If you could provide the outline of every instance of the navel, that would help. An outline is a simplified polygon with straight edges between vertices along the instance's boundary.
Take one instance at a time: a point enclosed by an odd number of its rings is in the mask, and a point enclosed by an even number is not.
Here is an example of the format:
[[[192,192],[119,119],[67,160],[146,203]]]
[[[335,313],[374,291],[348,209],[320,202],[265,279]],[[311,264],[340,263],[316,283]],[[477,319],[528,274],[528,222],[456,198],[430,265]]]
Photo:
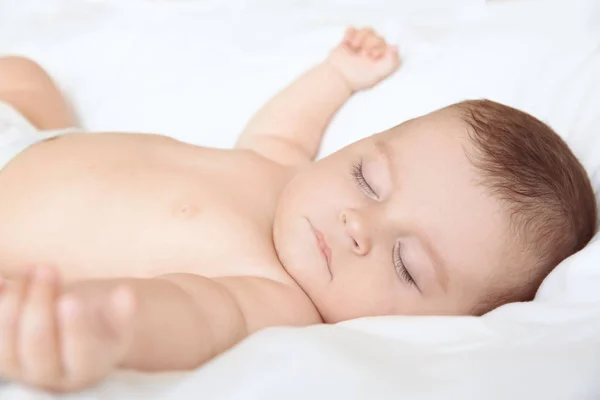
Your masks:
[[[200,209],[197,204],[187,202],[183,203],[177,203],[173,209],[173,216],[178,219],[188,220],[195,217],[199,213]]]

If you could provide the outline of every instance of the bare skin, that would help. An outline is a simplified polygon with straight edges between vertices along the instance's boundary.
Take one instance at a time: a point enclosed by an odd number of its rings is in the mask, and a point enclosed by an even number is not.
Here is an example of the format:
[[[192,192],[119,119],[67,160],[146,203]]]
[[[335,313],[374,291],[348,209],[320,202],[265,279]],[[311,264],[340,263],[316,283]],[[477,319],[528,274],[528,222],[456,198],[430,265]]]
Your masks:
[[[0,287],[0,377],[55,391],[72,391],[93,385],[117,367],[147,370],[183,369],[196,367],[261,328],[278,325],[305,325],[323,322],[321,314],[305,291],[282,265],[273,242],[273,226],[279,197],[290,180],[313,160],[330,119],[354,92],[373,86],[395,71],[399,65],[397,52],[371,29],[349,29],[343,41],[324,62],[313,68],[263,107],[244,130],[235,149],[226,151],[192,146],[162,136],[107,133],[71,134],[35,144],[14,158],[0,173],[0,271],[3,277]],[[56,88],[40,68],[22,59],[4,60],[0,97],[20,110],[39,130],[73,126],[74,118]]]
[[[193,369],[256,331],[271,326],[298,326],[378,315],[469,315],[486,295],[511,251],[509,217],[499,200],[485,192],[480,174],[466,156],[473,148],[464,122],[450,106],[363,139],[313,163],[324,133],[333,115],[355,92],[372,87],[394,72],[399,66],[398,52],[370,29],[348,29],[345,38],[327,57],[267,103],[249,122],[233,150],[216,150],[189,145],[156,135],[105,133],[72,134],[37,143],[16,156],[0,173],[0,272],[5,278],[0,287],[0,377],[51,390],[66,391],[89,387],[118,367],[151,370]],[[31,80],[17,73],[38,68],[28,63],[27,68],[14,68],[14,75],[0,84],[0,96],[13,104],[41,129],[70,126],[73,121],[65,102],[40,69]],[[56,112],[37,114],[39,98],[52,102]],[[20,78],[27,95],[18,92]]]

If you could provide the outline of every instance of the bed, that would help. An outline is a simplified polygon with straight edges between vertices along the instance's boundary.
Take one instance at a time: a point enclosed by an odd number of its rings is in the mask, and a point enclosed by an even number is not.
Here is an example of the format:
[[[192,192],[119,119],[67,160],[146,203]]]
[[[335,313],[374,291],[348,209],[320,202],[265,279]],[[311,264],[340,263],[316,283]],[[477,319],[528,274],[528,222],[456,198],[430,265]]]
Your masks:
[[[566,139],[589,172],[597,194],[600,189],[600,3],[594,0],[419,0],[240,0],[156,1],[0,0],[0,54],[28,55],[46,68],[67,93],[84,126],[89,129],[164,133],[186,142],[230,148],[246,121],[264,101],[309,66],[321,59],[339,38],[348,24],[373,26],[399,47],[403,62],[400,72],[373,90],[359,94],[336,116],[323,144],[321,157],[358,139],[434,109],[463,99],[484,97],[518,107],[547,122]],[[533,302],[505,305],[481,317],[378,317],[349,321],[335,325],[300,328],[271,328],[258,333],[194,372],[160,374],[119,372],[96,388],[78,394],[50,395],[7,383],[0,386],[0,399],[208,399],[340,399],[600,399],[600,242],[597,235],[585,249],[561,263],[543,283]]]

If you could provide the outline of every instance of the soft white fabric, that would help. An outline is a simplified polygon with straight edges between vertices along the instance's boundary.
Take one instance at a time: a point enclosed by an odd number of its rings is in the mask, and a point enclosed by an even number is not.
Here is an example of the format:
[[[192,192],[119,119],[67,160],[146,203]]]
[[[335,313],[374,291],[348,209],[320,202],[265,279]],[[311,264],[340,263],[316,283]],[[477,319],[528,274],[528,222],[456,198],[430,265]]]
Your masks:
[[[359,138],[447,104],[467,98],[485,97],[521,108],[550,123],[568,141],[589,171],[597,191],[600,185],[600,5],[597,1],[484,0],[320,0],[286,1],[269,0],[108,2],[0,0],[0,53],[20,53],[34,58],[47,68],[67,92],[88,130],[127,130],[166,133],[189,142],[228,148],[248,118],[267,98],[324,55],[340,37],[346,24],[372,25],[401,46],[402,70],[376,89],[358,95],[337,115],[325,140],[321,154],[326,154]],[[506,305],[481,318],[392,317],[357,320],[333,326],[265,330],[193,373],[165,375],[119,374],[96,389],[65,399],[143,398],[148,399],[212,398],[225,399],[359,398],[422,399],[592,399],[600,397],[600,242],[597,238],[587,248],[564,262],[546,279],[533,303]],[[52,398],[12,385],[0,389],[1,399]]]
[[[70,128],[53,130],[39,131],[17,110],[9,104],[0,100],[0,171],[15,157],[24,150],[34,144],[47,139],[69,133],[82,131],[78,128]]]

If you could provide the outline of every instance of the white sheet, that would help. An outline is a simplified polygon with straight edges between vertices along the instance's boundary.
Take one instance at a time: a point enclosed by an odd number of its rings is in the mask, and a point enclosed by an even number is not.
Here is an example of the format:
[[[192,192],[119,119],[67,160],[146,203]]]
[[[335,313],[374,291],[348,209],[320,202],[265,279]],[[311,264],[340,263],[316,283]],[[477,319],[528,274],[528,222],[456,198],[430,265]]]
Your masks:
[[[312,0],[282,2],[277,0],[108,2],[0,0],[0,53],[17,53],[31,56],[45,66],[69,94],[85,126],[94,130],[127,130],[166,133],[191,143],[229,147],[248,118],[267,98],[327,52],[339,38],[346,24],[372,25],[401,46],[402,70],[376,89],[356,96],[337,116],[325,140],[321,154],[327,154],[352,141],[438,107],[466,98],[486,97],[519,107],[547,121],[565,137],[589,170],[597,192],[600,185],[600,5],[595,1],[496,0],[486,3],[481,0],[374,1]],[[318,326],[299,329],[270,329],[256,335],[194,373],[155,375],[121,373],[94,390],[64,398],[75,399],[143,398],[148,399],[184,399],[193,396],[224,399],[338,398],[485,399],[590,399],[600,397],[600,242],[598,238],[586,249],[563,263],[547,278],[533,303],[506,305],[481,318],[403,317],[375,318],[351,321],[334,326]],[[13,385],[0,388],[1,399],[42,399],[53,398]]]

